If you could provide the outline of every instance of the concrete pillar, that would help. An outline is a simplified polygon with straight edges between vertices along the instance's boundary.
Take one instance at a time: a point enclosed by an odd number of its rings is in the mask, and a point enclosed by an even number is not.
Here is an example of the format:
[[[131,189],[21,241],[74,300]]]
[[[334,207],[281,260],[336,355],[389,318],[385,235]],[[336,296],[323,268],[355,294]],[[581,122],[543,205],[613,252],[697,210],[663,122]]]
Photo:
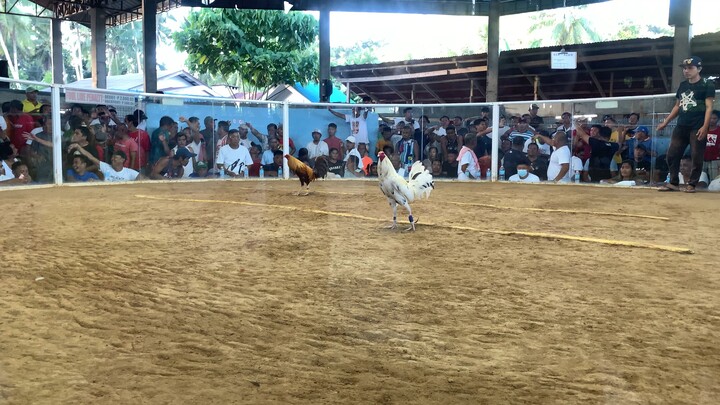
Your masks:
[[[672,80],[672,85],[671,87],[673,92],[677,89],[680,83],[685,80],[682,70],[679,66],[683,60],[689,57],[691,52],[690,42],[691,40],[691,26],[682,26],[676,25],[675,27],[673,51]]]
[[[324,7],[320,10],[319,25],[319,80],[320,102],[328,102],[329,98],[324,90],[327,86],[331,86],[330,77],[330,13],[328,8]]]
[[[53,77],[52,82],[55,84],[64,84],[64,68],[62,52],[62,39],[61,26],[62,20],[55,18],[51,19],[51,51],[52,69]]]
[[[144,92],[149,93],[157,93],[157,69],[156,58],[157,26],[156,16],[157,10],[157,0],[143,0],[142,4],[143,22],[144,65],[143,63],[144,81]]]
[[[106,14],[104,9],[98,8],[93,8],[89,11],[91,22],[91,34],[92,84],[94,88],[107,88],[106,44]]]
[[[499,64],[499,29],[500,7],[500,0],[491,0],[489,8],[488,33],[488,54],[486,78],[486,102],[498,102]]]

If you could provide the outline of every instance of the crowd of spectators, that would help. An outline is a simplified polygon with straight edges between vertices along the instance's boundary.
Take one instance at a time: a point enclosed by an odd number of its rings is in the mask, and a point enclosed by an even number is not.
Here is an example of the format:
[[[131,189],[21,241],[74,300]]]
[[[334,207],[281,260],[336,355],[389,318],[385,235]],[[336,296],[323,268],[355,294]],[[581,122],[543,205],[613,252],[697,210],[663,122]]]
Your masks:
[[[98,105],[91,108],[73,104],[62,118],[63,176],[67,182],[224,177],[282,177],[284,129],[282,123],[264,123],[264,133],[249,122],[234,120],[238,125],[231,129],[231,121],[205,117],[201,123],[199,117],[163,116],[153,124],[141,109],[121,116],[113,106]],[[500,137],[498,169],[501,179],[513,182],[586,182],[615,184],[654,185],[665,182],[668,170],[663,152],[654,146],[650,128],[640,124],[640,115],[633,112],[621,117],[605,116],[599,124],[575,118],[568,112],[562,113],[559,120],[541,116],[537,105],[532,104],[525,115],[500,116]],[[330,114],[347,122],[351,134],[342,140],[337,135],[337,124],[329,120],[311,131],[311,142],[298,148],[289,136],[290,153],[312,166],[317,157],[324,156],[329,160],[329,177],[348,178],[372,177],[377,175],[377,152],[384,151],[400,174],[405,174],[414,161],[420,161],[437,178],[485,181],[490,173],[493,148],[490,110],[484,106],[476,118],[414,116],[412,107],[405,108],[401,117],[380,117],[378,125],[367,121],[370,109],[355,107],[347,115],[328,108]],[[50,183],[53,179],[52,158],[52,121],[49,105],[37,101],[37,90],[28,88],[25,101],[13,100],[3,104],[2,129],[0,184]],[[705,154],[706,166],[700,186],[707,186],[719,173],[720,154],[718,112],[714,110]]]

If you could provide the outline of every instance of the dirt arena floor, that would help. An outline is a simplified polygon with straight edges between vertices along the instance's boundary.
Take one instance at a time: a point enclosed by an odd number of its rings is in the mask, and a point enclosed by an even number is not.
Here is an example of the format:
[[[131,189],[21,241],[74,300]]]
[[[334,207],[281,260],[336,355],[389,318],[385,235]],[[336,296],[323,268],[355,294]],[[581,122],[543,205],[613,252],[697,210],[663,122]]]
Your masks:
[[[314,194],[303,198],[291,195],[298,187],[295,181],[231,181],[0,191],[5,231],[0,240],[0,404],[556,404],[720,404],[720,238],[720,194],[688,194],[612,188],[463,183],[439,183],[430,199],[413,205],[419,223],[416,233],[386,230],[392,213],[374,181],[329,181],[313,184]],[[627,241],[637,246],[615,246],[603,240]],[[692,254],[663,250],[663,246],[693,250]]]

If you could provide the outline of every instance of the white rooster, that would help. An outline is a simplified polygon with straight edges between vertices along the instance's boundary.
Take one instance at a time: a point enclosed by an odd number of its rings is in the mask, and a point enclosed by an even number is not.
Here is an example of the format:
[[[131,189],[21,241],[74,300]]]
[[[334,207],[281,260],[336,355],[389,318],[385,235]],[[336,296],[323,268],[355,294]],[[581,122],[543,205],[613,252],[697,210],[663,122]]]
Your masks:
[[[412,165],[409,176],[409,181],[398,175],[389,158],[382,152],[378,153],[379,162],[377,167],[380,187],[387,198],[389,203],[393,210],[393,222],[389,229],[397,229],[397,207],[399,203],[408,211],[411,227],[406,230],[415,230],[415,225],[416,221],[413,217],[410,205],[414,200],[429,196],[434,187],[433,178],[429,171],[425,169],[421,162],[416,162]]]

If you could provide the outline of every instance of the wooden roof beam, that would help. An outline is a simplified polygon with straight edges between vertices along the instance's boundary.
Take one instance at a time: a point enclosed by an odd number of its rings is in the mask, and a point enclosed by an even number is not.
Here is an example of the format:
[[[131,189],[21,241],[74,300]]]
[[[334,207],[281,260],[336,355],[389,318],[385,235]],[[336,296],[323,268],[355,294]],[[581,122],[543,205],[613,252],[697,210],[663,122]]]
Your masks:
[[[590,76],[592,80],[599,92],[601,96],[602,97],[606,97],[606,94],[599,81],[596,76],[587,62],[583,62],[583,65]]]
[[[445,103],[445,101],[436,93],[432,90],[426,85],[425,84],[421,84],[422,87],[432,96],[440,103]]]

